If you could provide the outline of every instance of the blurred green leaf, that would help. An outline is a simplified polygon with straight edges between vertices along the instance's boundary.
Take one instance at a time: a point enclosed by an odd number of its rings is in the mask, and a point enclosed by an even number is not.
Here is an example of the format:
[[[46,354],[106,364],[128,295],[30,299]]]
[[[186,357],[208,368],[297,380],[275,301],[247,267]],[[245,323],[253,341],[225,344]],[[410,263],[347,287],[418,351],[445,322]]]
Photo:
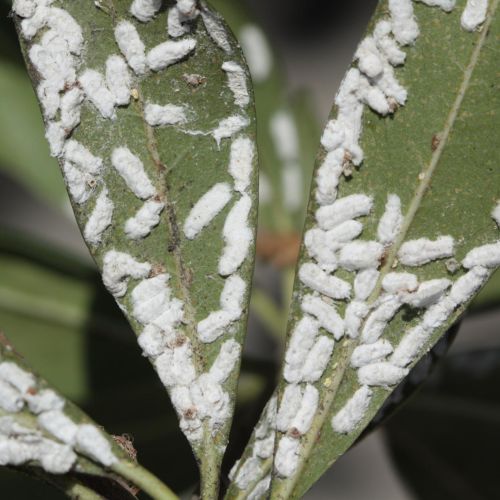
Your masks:
[[[26,72],[22,67],[4,59],[0,59],[0,94],[2,98],[2,106],[0,106],[0,167],[4,170],[36,196],[53,206],[62,208],[68,205],[68,196],[56,161],[50,157],[47,143],[44,136],[43,125],[35,95]]]

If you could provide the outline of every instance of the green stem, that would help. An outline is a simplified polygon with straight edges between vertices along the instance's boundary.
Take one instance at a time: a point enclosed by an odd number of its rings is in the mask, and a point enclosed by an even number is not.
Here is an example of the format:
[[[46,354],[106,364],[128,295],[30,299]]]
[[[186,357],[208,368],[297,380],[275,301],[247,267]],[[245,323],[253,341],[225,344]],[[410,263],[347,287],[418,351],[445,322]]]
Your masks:
[[[104,500],[104,497],[103,497],[84,485],[77,483],[70,483],[64,490],[65,494],[70,498],[76,500]]]
[[[155,476],[147,470],[140,466],[126,461],[120,461],[111,467],[113,471],[125,479],[131,482],[155,500],[178,500],[178,497],[162,482]]]
[[[201,484],[200,489],[201,499],[206,500],[217,500],[219,495],[220,477],[220,470],[222,458],[218,453],[209,428],[207,423],[204,423],[204,447],[200,455],[200,460]]]

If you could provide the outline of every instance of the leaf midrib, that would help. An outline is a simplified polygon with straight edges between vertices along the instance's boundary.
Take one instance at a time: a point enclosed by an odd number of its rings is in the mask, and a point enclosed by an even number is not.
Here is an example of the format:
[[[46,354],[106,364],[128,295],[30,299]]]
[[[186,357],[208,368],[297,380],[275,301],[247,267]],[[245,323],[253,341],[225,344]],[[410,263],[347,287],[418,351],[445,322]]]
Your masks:
[[[401,246],[404,242],[414,219],[419,209],[437,168],[453,129],[486,40],[500,0],[494,0],[490,7],[486,21],[481,28],[480,34],[473,51],[469,63],[465,69],[463,79],[456,98],[450,110],[443,129],[440,142],[433,154],[430,162],[424,171],[424,176],[418,186],[402,225],[400,232],[390,250],[385,264],[381,271],[375,288],[368,300],[368,304],[373,304],[381,294],[383,278],[392,268],[397,259],[397,255]],[[294,498],[293,494],[297,483],[308,461],[317,436],[323,427],[329,414],[338,389],[346,371],[352,354],[359,341],[346,341],[343,346],[342,359],[331,385],[326,394],[327,399],[323,398],[322,404],[311,429],[304,437],[306,444],[301,453],[298,467],[296,473],[290,478],[280,481],[276,489],[271,490],[271,499],[277,499]]]

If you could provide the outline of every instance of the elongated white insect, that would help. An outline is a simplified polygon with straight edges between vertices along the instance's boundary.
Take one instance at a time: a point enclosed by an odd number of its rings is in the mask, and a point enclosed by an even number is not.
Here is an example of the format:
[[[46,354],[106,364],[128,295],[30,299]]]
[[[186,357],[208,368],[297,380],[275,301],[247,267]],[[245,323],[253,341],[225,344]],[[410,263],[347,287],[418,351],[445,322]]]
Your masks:
[[[64,154],[65,159],[75,165],[84,172],[91,174],[99,174],[103,165],[103,160],[100,158],[95,156],[85,147],[80,143],[74,140],[68,140],[65,145]]]
[[[304,263],[299,270],[299,277],[302,283],[313,290],[332,298],[341,300],[349,298],[351,293],[351,287],[349,283],[337,277],[329,275],[318,266],[312,263]]]
[[[359,368],[381,360],[393,352],[393,348],[389,341],[382,339],[374,343],[365,345],[358,346],[354,351],[351,357],[351,366],[354,368]]]
[[[414,15],[413,6],[411,0],[389,0],[389,9],[392,20],[392,30],[397,41],[402,45],[409,45],[414,43],[419,34],[419,28]]]
[[[309,352],[301,369],[300,381],[313,383],[318,381],[322,377],[331,358],[334,347],[334,340],[324,336],[320,336]]]
[[[372,268],[363,270],[357,273],[354,282],[354,290],[356,299],[360,301],[364,301],[368,299],[375,287],[380,274],[378,270]]]
[[[473,31],[479,28],[483,24],[486,19],[488,8],[488,0],[467,0],[466,6],[461,18],[461,23],[462,27],[468,31]]]
[[[78,88],[73,88],[65,93],[60,100],[61,116],[60,124],[63,129],[69,132],[76,128],[79,125],[81,117],[81,104],[83,101],[84,96],[82,91]]]
[[[284,436],[279,441],[275,459],[275,469],[279,476],[286,478],[292,476],[298,466],[300,442],[299,441],[288,436]]]
[[[89,69],[79,76],[79,81],[81,86],[87,97],[101,114],[105,118],[112,119],[116,119],[115,104],[115,98],[106,85],[103,75],[97,71]]]
[[[112,220],[114,209],[114,203],[109,197],[109,193],[107,188],[103,188],[97,200],[94,208],[86,224],[84,231],[84,237],[87,243],[94,245],[99,245],[102,240],[102,236],[105,230],[112,224]]]
[[[344,321],[345,321],[345,329],[346,333],[349,337],[353,339],[358,337],[360,332],[361,326],[364,320],[369,313],[370,312],[370,308],[366,302],[358,300],[352,300],[348,305],[346,309]]]
[[[118,45],[129,65],[136,74],[141,75],[146,74],[148,67],[146,57],[145,46],[140,37],[134,25],[128,21],[120,21],[115,28],[115,38]]]
[[[378,235],[378,239],[382,244],[387,245],[393,243],[399,231],[403,221],[403,216],[401,210],[401,200],[396,194],[389,194],[384,214],[380,220],[377,231]]]
[[[233,275],[226,279],[220,301],[221,309],[213,312],[206,318],[198,323],[197,329],[198,335],[201,341],[207,343],[213,342],[226,332],[229,326],[234,322],[241,318],[243,311],[243,305],[246,292],[246,285],[239,275]]]
[[[330,205],[337,199],[337,189],[344,170],[344,161],[345,153],[342,147],[328,153],[317,172],[316,179],[317,188],[316,193],[316,200],[321,205]],[[325,141],[325,135],[323,137]]]
[[[234,101],[236,105],[243,108],[247,106],[250,101],[250,97],[247,86],[247,80],[246,71],[237,63],[233,61],[229,61],[222,64],[222,69],[226,72],[228,80],[228,85],[234,97]]]
[[[245,194],[238,200],[229,213],[223,228],[223,236],[225,243],[224,249],[218,265],[218,271],[220,275],[227,276],[236,272],[242,265],[249,254],[251,246],[254,240],[253,232],[249,225],[249,217],[252,206],[252,202],[251,197]]]
[[[201,15],[206,29],[209,35],[218,47],[228,54],[230,54],[232,51],[231,45],[229,41],[228,35],[225,29],[221,20],[214,14],[206,8],[201,8]]]
[[[395,294],[401,292],[413,292],[417,289],[419,285],[417,276],[413,274],[409,273],[389,273],[383,278],[382,282],[382,286],[385,291],[391,294]]]
[[[186,39],[179,41],[169,41],[161,43],[149,51],[147,55],[147,62],[150,68],[154,71],[159,71],[180,61],[189,55],[196,48],[197,42],[195,39]]]
[[[281,432],[286,433],[290,428],[293,419],[299,410],[301,405],[303,394],[301,386],[297,384],[287,384],[284,390],[276,420],[276,428]]]
[[[417,290],[404,296],[404,302],[416,308],[426,308],[438,301],[452,284],[450,280],[446,279],[436,279],[421,283]]]
[[[367,386],[363,386],[357,390],[344,406],[332,419],[332,427],[335,432],[346,434],[353,432],[358,426],[362,420],[370,404],[373,393],[371,389]]]
[[[221,212],[230,200],[232,196],[231,187],[226,183],[218,183],[211,188],[208,192],[204,194],[191,210],[184,224],[184,233],[187,238],[192,240],[197,237],[202,230],[211,223],[214,218]]]
[[[140,158],[135,155],[126,147],[115,148],[112,154],[112,163],[114,167],[134,194],[141,199],[146,199],[155,195],[156,191],[145,171],[144,166]]]
[[[426,329],[421,325],[417,325],[406,333],[395,349],[394,352],[390,358],[390,362],[395,365],[404,368],[414,361],[422,348],[429,339],[432,332],[432,330]]]
[[[358,369],[358,377],[359,381],[362,385],[375,386],[381,386],[386,387],[396,385],[404,379],[408,373],[408,370],[394,365],[388,362],[379,362],[364,366]]]
[[[229,171],[234,180],[235,190],[243,194],[250,186],[253,169],[253,164],[255,152],[255,147],[253,141],[248,137],[242,136],[235,139],[232,144],[231,147]]]
[[[142,280],[132,291],[132,314],[137,321],[144,325],[148,325],[152,324],[167,331],[175,331],[176,326],[183,320],[183,303],[179,300],[171,297],[171,290],[168,284],[170,277],[168,274],[161,274],[151,278]]]
[[[125,234],[131,239],[136,240],[147,237],[151,232],[160,222],[160,216],[165,207],[164,202],[153,199],[147,201],[139,210],[134,217],[127,220],[125,224]]]
[[[143,22],[148,22],[152,20],[158,12],[161,7],[162,0],[134,0],[130,8],[130,13],[139,20]]]
[[[368,215],[372,211],[373,202],[372,198],[363,194],[355,194],[337,200],[333,204],[321,207],[316,211],[316,219],[321,229],[325,230],[329,230],[342,223],[349,220]]]
[[[387,295],[389,296],[382,297],[379,304],[367,319],[362,332],[362,341],[367,344],[376,342],[383,333],[388,324],[393,318],[397,312],[402,306],[402,301],[398,296],[392,295]]]
[[[488,268],[497,268],[500,264],[500,242],[489,244],[478,247],[475,248],[468,253],[462,263],[465,268],[470,269],[476,266],[480,266]]]
[[[285,361],[284,376],[287,381],[291,383],[299,381],[301,376],[301,371],[306,359],[316,340],[320,326],[318,322],[309,316],[305,315],[297,324],[294,329],[289,343],[285,357]]]
[[[144,112],[147,123],[152,126],[161,126],[185,123],[187,120],[186,112],[184,107],[170,104],[164,105],[165,106],[149,103],[145,107]]]
[[[84,424],[79,426],[76,438],[76,449],[105,466],[109,467],[118,461],[118,460],[111,450],[111,446],[107,439],[105,439],[101,432],[93,425]]]
[[[132,79],[127,65],[124,59],[118,55],[111,55],[106,62],[106,83],[107,87],[113,96],[116,105],[125,106],[129,104],[131,96]]]
[[[62,167],[64,178],[73,201],[78,204],[82,204],[88,201],[93,192],[92,186],[96,184],[96,179],[90,174],[83,172],[79,169],[69,162],[64,162]]]
[[[334,306],[327,303],[320,297],[312,295],[306,295],[302,300],[301,307],[304,312],[316,318],[319,322],[322,328],[323,328],[333,335],[336,340],[340,340],[343,337],[345,328],[344,321],[337,312]]]
[[[398,43],[391,37],[392,31],[391,21],[383,20],[378,22],[375,27],[373,35],[378,48],[393,66],[397,66],[402,64],[405,62],[406,56],[405,52],[400,49]]]
[[[319,391],[312,385],[308,383],[305,387],[298,410],[290,422],[290,428],[296,431],[301,435],[307,434],[311,426],[319,404]]]
[[[454,256],[454,239],[450,236],[442,236],[433,241],[426,238],[423,238],[406,242],[402,245],[398,253],[398,257],[401,263],[402,264],[408,266],[420,266],[435,260]]]
[[[144,278],[151,272],[151,265],[148,263],[140,263],[128,254],[111,250],[105,254],[103,261],[103,282],[110,292],[116,297],[123,297],[127,291],[128,278],[132,277],[136,279]]]
[[[212,131],[212,135],[216,141],[217,144],[220,148],[221,140],[229,138],[235,135],[248,126],[250,123],[249,119],[243,116],[239,115],[235,115],[224,119],[220,122],[217,128]]]
[[[339,265],[348,270],[377,269],[380,265],[381,260],[384,253],[384,246],[378,242],[372,241],[364,241],[356,240],[343,246],[339,253]]]

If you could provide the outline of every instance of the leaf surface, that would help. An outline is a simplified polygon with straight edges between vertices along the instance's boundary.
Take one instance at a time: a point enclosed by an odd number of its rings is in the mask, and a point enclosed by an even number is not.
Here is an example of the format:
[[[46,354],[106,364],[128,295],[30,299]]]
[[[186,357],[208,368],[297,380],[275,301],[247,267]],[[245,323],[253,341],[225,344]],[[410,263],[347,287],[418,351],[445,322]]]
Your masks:
[[[62,0],[46,12],[22,19],[23,11],[17,11],[20,37],[30,72],[42,103],[52,153],[59,158],[77,219],[109,290],[113,293],[139,337],[139,341],[172,397],[184,430],[202,467],[202,487],[207,499],[216,496],[219,467],[226,445],[233,409],[253,263],[255,221],[257,210],[257,159],[253,99],[248,70],[235,40],[219,15],[203,3],[185,2],[178,6],[170,2],[158,9],[150,2],[110,1],[77,3]],[[37,15],[48,16],[42,26],[37,25]],[[72,26],[67,32],[61,18]],[[57,73],[50,64],[60,64]]]
[[[300,498],[334,461],[353,444],[390,394],[418,360],[458,318],[500,262],[498,238],[499,154],[496,145],[499,127],[498,74],[494,68],[500,30],[497,1],[489,2],[486,18],[470,30],[470,16],[461,20],[464,11],[469,13],[473,2],[448,5],[447,11],[418,2],[381,1],[364,40],[359,46],[356,61],[342,84],[333,114],[324,134],[317,164],[289,324],[289,337],[276,411],[271,403],[234,473],[228,498],[245,498],[269,492],[272,499]],[[263,441],[272,437],[277,426],[275,449],[262,452]]]
[[[3,445],[2,466],[6,466],[38,476],[64,490],[71,496],[74,488],[78,489],[78,474],[99,477],[119,482],[121,477],[132,481],[157,498],[171,499],[176,498],[170,490],[149,473],[143,470],[127,452],[113,437],[107,434],[77,407],[65,399],[40,378],[32,372],[3,334],[0,334],[0,379],[2,390],[0,401],[0,439]]]

